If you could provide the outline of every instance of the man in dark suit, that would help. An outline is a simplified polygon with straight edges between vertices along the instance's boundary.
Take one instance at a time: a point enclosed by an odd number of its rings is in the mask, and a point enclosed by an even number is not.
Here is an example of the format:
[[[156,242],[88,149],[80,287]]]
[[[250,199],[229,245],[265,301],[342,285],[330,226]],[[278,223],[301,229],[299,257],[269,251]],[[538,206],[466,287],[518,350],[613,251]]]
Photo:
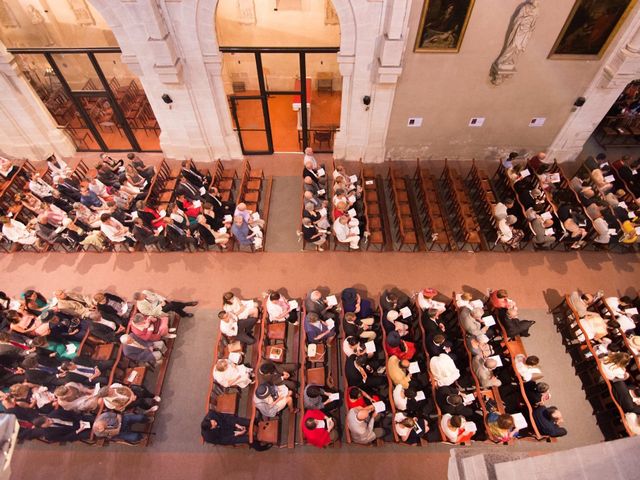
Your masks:
[[[84,415],[74,412],[66,411],[62,409],[52,411],[48,416],[40,416],[33,420],[34,430],[30,435],[31,438],[42,438],[47,441],[52,442],[60,442],[81,440],[85,440],[89,438],[91,433],[91,428],[96,416],[90,415]]]
[[[217,218],[223,219],[225,215],[233,215],[235,208],[235,204],[232,202],[224,202],[222,199],[217,187],[213,186],[210,190],[205,199],[213,206],[213,209]]]
[[[208,443],[220,445],[232,445],[249,443],[249,430],[250,420],[246,418],[240,417],[234,415],[216,412],[211,410],[205,417],[201,423],[201,434],[204,441]]]
[[[306,313],[315,313],[325,320],[329,318],[336,319],[338,318],[338,313],[335,306],[329,307],[325,298],[323,298],[322,293],[317,290],[312,290],[305,299],[305,303]]]
[[[446,324],[440,317],[435,310],[431,310],[423,313],[422,320],[426,335],[427,338],[431,338],[439,334],[446,334]]]
[[[63,179],[57,176],[56,188],[61,195],[66,198],[74,202],[79,202],[81,197],[80,186],[78,182],[74,179],[70,177]]]
[[[134,220],[134,224],[132,232],[136,241],[145,246],[150,245],[156,245],[161,250],[165,250],[167,243],[166,236],[162,233],[156,233],[153,229],[146,225],[144,223],[140,216]]]
[[[439,387],[436,391],[436,401],[442,413],[454,415],[461,415],[467,418],[469,418],[474,415],[474,410],[470,407],[464,405],[460,390],[454,384],[449,386],[445,386]]]
[[[567,430],[559,425],[563,420],[560,411],[555,407],[547,407],[540,405],[533,410],[533,417],[539,432],[543,435],[548,435],[552,437],[560,437],[567,434]]]
[[[620,406],[625,413],[634,413],[640,416],[640,406],[635,403],[629,391],[629,387],[625,381],[618,381],[611,383],[614,396]]]
[[[384,312],[386,312],[390,310],[394,310],[398,311],[403,308],[410,305],[410,300],[408,296],[402,292],[401,292],[396,289],[391,290],[385,290],[382,294],[380,298],[380,304]]]
[[[451,342],[446,339],[446,338],[441,332],[431,337],[427,337],[426,344],[427,350],[431,358],[444,353],[452,357],[455,362],[455,354],[451,351],[453,350]]]
[[[187,181],[183,180],[178,185],[175,190],[175,196],[183,195],[190,201],[196,201],[201,199],[202,195],[199,190],[199,188],[194,186]]]

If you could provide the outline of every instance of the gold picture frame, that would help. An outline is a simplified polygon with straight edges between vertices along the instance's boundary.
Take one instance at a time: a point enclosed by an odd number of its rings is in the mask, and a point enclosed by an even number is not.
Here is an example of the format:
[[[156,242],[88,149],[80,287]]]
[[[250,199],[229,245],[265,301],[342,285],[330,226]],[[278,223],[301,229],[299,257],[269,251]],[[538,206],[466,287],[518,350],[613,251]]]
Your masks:
[[[414,48],[414,52],[447,53],[459,53],[475,1],[476,0],[424,0],[421,17]]]
[[[609,0],[605,2],[601,0],[576,0],[570,13],[548,56],[549,59],[584,60],[600,59],[606,50],[638,0]],[[598,32],[601,36],[593,38]]]

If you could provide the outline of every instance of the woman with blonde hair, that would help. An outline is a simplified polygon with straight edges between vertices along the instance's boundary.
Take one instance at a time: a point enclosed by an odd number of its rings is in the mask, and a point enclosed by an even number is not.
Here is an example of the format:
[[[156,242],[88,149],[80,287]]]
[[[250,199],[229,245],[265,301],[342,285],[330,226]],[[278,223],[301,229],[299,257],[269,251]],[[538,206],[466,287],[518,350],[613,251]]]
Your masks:
[[[253,371],[248,367],[242,364],[238,365],[226,359],[219,359],[214,367],[213,376],[215,382],[225,388],[235,387],[244,388],[253,383]]]
[[[631,359],[631,357],[627,352],[611,352],[602,358],[601,364],[604,375],[611,381],[625,380],[629,377],[629,373],[625,370]]]
[[[58,387],[53,391],[58,405],[65,410],[77,412],[94,412],[99,406],[101,393],[105,393],[103,388],[97,392],[93,389],[75,382],[70,382],[66,384]]]

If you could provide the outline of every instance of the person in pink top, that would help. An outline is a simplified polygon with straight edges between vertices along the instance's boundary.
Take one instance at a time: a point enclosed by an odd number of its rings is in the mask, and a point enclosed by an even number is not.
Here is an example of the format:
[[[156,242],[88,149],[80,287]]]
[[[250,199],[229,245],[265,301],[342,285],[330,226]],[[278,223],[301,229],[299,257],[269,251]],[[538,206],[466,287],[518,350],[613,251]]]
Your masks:
[[[164,338],[176,338],[175,329],[170,329],[167,316],[158,317],[146,316],[138,312],[131,321],[131,332],[137,337],[142,340],[149,341],[158,341]]]

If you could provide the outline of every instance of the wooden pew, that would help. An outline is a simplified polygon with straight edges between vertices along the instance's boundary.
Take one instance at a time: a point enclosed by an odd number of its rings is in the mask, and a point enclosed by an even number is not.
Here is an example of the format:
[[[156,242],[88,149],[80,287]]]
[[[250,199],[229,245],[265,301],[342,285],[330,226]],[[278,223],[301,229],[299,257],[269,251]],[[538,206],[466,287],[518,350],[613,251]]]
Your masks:
[[[445,159],[445,166],[440,181],[443,187],[444,197],[444,201],[449,211],[449,218],[453,220],[452,228],[458,249],[464,249],[468,247],[474,252],[482,249],[483,240],[479,233],[480,228],[473,212],[471,206],[463,181],[455,170],[450,168],[447,159]]]
[[[417,213],[414,206],[410,200],[409,182],[404,178],[399,176],[392,166],[388,169],[387,184],[391,202],[391,218],[395,227],[396,237],[396,243],[398,243],[398,250],[402,251],[403,247],[407,246],[413,252],[419,250],[422,237],[417,234]]]
[[[423,228],[425,239],[424,239],[427,250],[431,251],[437,248],[441,251],[452,250],[452,236],[450,227],[447,221],[438,191],[436,182],[426,167],[421,166],[420,159],[417,159],[417,165],[414,177],[414,181],[419,195],[418,211],[422,216]]]

